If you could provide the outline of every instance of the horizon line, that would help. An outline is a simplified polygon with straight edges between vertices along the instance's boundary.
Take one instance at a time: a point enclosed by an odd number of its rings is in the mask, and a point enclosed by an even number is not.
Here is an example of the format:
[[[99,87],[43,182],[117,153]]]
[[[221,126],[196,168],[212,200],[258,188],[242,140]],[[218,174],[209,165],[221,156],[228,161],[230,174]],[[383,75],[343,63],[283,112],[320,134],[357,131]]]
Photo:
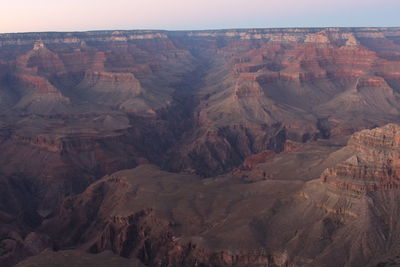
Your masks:
[[[22,34],[45,33],[77,33],[100,32],[108,32],[119,31],[123,32],[138,31],[163,32],[197,32],[218,31],[241,30],[252,30],[283,29],[336,29],[352,29],[375,28],[400,28],[400,24],[399,26],[316,26],[282,27],[248,27],[226,28],[215,28],[193,29],[165,29],[147,28],[117,29],[104,29],[82,30],[65,30],[59,31],[55,30],[45,31],[27,31],[5,32],[0,32],[0,35],[15,34]]]

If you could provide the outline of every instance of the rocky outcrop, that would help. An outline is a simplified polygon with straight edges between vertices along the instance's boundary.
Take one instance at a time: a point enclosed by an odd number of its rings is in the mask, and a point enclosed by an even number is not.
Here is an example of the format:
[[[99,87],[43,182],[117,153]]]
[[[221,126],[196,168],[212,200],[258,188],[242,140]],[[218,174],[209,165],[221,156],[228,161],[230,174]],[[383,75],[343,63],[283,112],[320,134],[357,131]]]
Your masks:
[[[106,31],[79,33],[46,33],[6,34],[0,35],[0,76],[3,84],[0,88],[0,102],[5,109],[21,114],[36,114],[52,116],[61,114],[71,116],[76,113],[106,113],[112,110],[145,118],[161,119],[173,133],[182,132],[174,144],[165,151],[167,168],[178,171],[182,170],[193,171],[206,176],[223,173],[236,167],[249,155],[268,149],[278,152],[283,151],[283,139],[300,142],[321,138],[339,138],[362,129],[398,120],[399,108],[399,62],[394,55],[399,51],[397,28],[317,28],[313,29],[264,29],[185,32],[143,31]],[[174,129],[177,121],[182,120],[182,116],[172,117],[186,112],[182,129]],[[189,104],[183,102],[192,99]]]
[[[307,182],[299,195],[310,204],[326,214],[322,216],[325,226],[328,219],[330,225],[326,231],[330,245],[314,261],[324,265],[329,265],[329,258],[338,252],[348,258],[342,263],[351,266],[365,265],[370,266],[384,265],[394,262],[399,248],[398,244],[393,240],[397,238],[400,229],[397,224],[391,222],[397,220],[400,214],[397,203],[400,197],[397,174],[398,143],[399,125],[395,124],[389,124],[382,127],[358,132],[352,135],[347,146],[331,154],[329,158],[334,159],[340,155],[343,159],[333,166],[329,167],[321,174],[320,179]],[[305,212],[304,218],[312,215],[316,210]],[[314,222],[309,230],[315,229],[317,220],[314,216]]]
[[[83,79],[77,86],[76,90],[78,90],[81,96],[95,103],[115,107],[124,107],[125,110],[130,109],[129,111],[139,111],[137,107],[130,107],[129,104],[124,104],[128,100],[137,97],[142,91],[140,83],[136,77],[131,73],[113,73],[90,71],[86,71]],[[131,106],[134,103],[130,103]]]
[[[7,179],[16,175],[30,181],[27,202],[34,203],[28,216],[38,224],[52,214],[51,209],[65,197],[85,191],[89,203],[85,209],[72,198],[64,203],[77,205],[78,215],[64,207],[65,219],[81,228],[72,230],[65,225],[65,232],[76,240],[59,239],[61,247],[68,243],[99,251],[110,248],[117,253],[137,257],[147,263],[161,259],[173,262],[173,258],[191,265],[198,259],[208,265],[215,258],[215,265],[231,265],[249,262],[271,262],[308,264],[329,254],[328,239],[342,241],[336,234],[342,227],[344,219],[361,217],[361,209],[368,207],[366,195],[389,193],[394,200],[397,186],[396,147],[371,148],[369,142],[355,135],[347,148],[340,150],[344,140],[356,131],[399,121],[400,63],[399,28],[311,28],[307,29],[266,29],[203,31],[105,31],[74,33],[0,34],[0,170]],[[220,211],[211,222],[203,220],[212,205],[199,196],[182,195],[184,209],[178,212],[169,207],[156,209],[145,203],[126,212],[112,214],[108,211],[92,214],[89,207],[101,208],[99,203],[109,186],[108,181],[94,196],[84,190],[88,185],[104,175],[149,161],[171,171],[199,174],[204,178],[240,170],[232,179],[239,184],[265,186],[266,191],[278,194],[293,186],[297,190],[304,182],[318,177],[326,167],[322,181],[308,184],[302,195],[288,199],[274,195],[279,201],[265,200],[269,207],[248,216],[244,224],[236,225],[244,216],[226,220],[230,225],[218,228],[225,223]],[[285,225],[285,215],[276,215],[282,206],[296,214],[300,211],[309,215],[310,219],[296,234],[294,225],[289,225],[282,231],[273,225]],[[227,213],[236,212],[231,207],[254,195],[260,196],[256,188],[243,195],[240,190],[232,189],[232,195],[214,202],[230,200],[223,208]],[[243,252],[239,244],[228,253],[225,247],[241,243],[220,229],[238,229],[238,236],[249,236],[247,245],[256,249],[264,247],[267,251]],[[21,240],[30,232],[35,232],[37,225],[27,225],[28,220],[20,220],[19,225],[24,229]],[[345,194],[355,195],[363,199],[348,210]],[[1,218],[9,227],[14,214],[4,211]],[[190,240],[181,243],[172,238],[183,231]],[[204,199],[212,199],[220,191],[208,186],[203,193],[215,192]],[[9,201],[21,215],[28,213],[19,203]],[[144,192],[154,192],[158,185],[152,183]],[[214,240],[209,236],[219,236],[217,241],[204,244],[202,240]],[[166,196],[160,203],[175,203]],[[134,239],[135,248],[123,242]],[[201,187],[200,177],[192,184]],[[93,219],[100,224],[91,229]],[[254,206],[263,206],[255,198]],[[129,188],[131,195],[135,195],[136,189]],[[308,240],[303,248],[300,239]],[[198,229],[186,229],[186,224]],[[353,149],[358,151],[350,158]],[[276,237],[272,232],[283,233]]]
[[[270,148],[278,153],[284,149],[267,145],[278,138],[274,125],[279,124],[285,126],[285,139],[298,142],[321,138],[326,139],[348,135],[362,129],[395,121],[399,110],[396,90],[398,82],[394,81],[386,81],[380,69],[399,69],[398,61],[389,61],[377,55],[378,46],[363,46],[367,38],[374,39],[374,29],[359,29],[359,32],[332,28],[329,29],[310,29],[306,34],[303,29],[267,30],[190,33],[190,36],[199,40],[218,36],[226,41],[222,46],[215,46],[221,56],[212,58],[215,67],[204,79],[200,93],[203,97],[197,110],[199,126],[204,127],[201,131],[195,131],[187,140],[184,151],[178,152],[183,155],[182,169],[192,169],[194,164],[188,163],[190,158],[195,158],[197,162],[203,162],[193,169],[211,169],[217,174],[229,170],[250,155]],[[263,144],[243,138],[236,143],[247,144],[247,148],[231,149],[229,142],[219,134],[229,128],[232,136],[243,136],[238,127],[234,131],[234,125],[241,125],[246,129],[246,136],[263,136]],[[212,153],[208,147],[210,143],[216,147],[215,142],[219,144],[218,151]],[[259,38],[259,46],[246,43],[247,38],[254,40]],[[211,161],[220,162],[223,168],[217,167]],[[199,151],[204,151],[205,158],[198,157]],[[393,52],[400,48],[393,45]]]
[[[18,109],[22,109],[24,112],[33,113],[50,113],[56,111],[60,111],[65,110],[67,105],[70,103],[70,99],[64,97],[58,89],[51,85],[49,81],[42,77],[31,75],[27,75],[23,74],[16,77],[16,82],[14,85],[17,89],[22,97],[14,107]]]
[[[285,141],[287,137],[285,128],[279,124],[269,126],[265,125],[250,127],[245,127],[241,125],[232,125],[213,130],[201,129],[198,136],[194,142],[186,145],[171,155],[171,163],[170,165],[172,170],[183,170],[205,176],[211,176],[216,173],[220,174],[232,170],[233,167],[237,166],[248,156],[255,153],[258,153],[267,149],[272,151],[279,152],[283,151]]]
[[[21,237],[19,233],[16,231],[1,229],[0,252],[0,260],[3,266],[13,266],[22,259],[28,257],[38,254],[47,248],[51,246],[51,242],[48,236],[32,232],[26,235],[25,238]]]
[[[395,190],[400,188],[399,179],[399,166],[398,159],[400,156],[400,127],[396,124],[389,124],[383,127],[370,130],[364,130],[353,135],[348,142],[348,147],[356,152],[350,158],[334,167],[326,170],[321,176],[321,180],[336,187],[362,194],[382,190]]]
[[[242,168],[247,169],[253,169],[257,164],[266,162],[266,161],[271,158],[276,154],[272,151],[268,151],[268,150],[258,154],[252,155],[246,158],[242,165]]]
[[[392,262],[399,249],[397,238],[400,229],[396,221],[400,214],[397,203],[400,197],[398,188],[377,188],[371,191],[356,187],[359,181],[366,183],[373,181],[392,182],[396,172],[395,165],[390,165],[392,172],[380,165],[397,157],[399,125],[390,124],[383,127],[354,133],[345,148],[335,147],[326,140],[298,145],[289,141],[288,146],[296,148],[282,153],[267,151],[250,157],[243,163],[241,172],[265,170],[267,175],[266,179],[238,179],[235,173],[204,180],[195,175],[170,173],[162,171],[153,165],[141,165],[134,169],[121,171],[105,177],[89,186],[83,193],[66,198],[58,210],[44,221],[38,231],[52,237],[56,249],[73,248],[97,254],[109,250],[119,255],[133,260],[137,259],[149,266],[191,266],[199,263],[208,266],[257,266],[262,265],[285,266],[334,266],[347,264],[351,266],[374,266],[381,263]],[[322,174],[320,179],[314,179],[313,168],[320,169],[329,166]],[[357,165],[353,160],[355,156],[360,158],[365,165]],[[341,186],[339,180],[354,186]],[[281,174],[272,168],[277,165]]]
[[[2,173],[0,176],[0,241],[0,262],[2,266],[12,266],[23,258],[38,254],[46,248],[51,246],[52,242],[47,235],[33,231],[37,226],[41,224],[42,218],[36,211],[39,204],[36,194],[39,189],[32,180],[17,174],[8,177]]]
[[[73,246],[94,253],[110,250],[124,257],[136,259],[149,266],[155,266],[161,263],[166,266],[190,266],[198,264],[217,266],[255,266],[269,264],[283,266],[289,262],[286,254],[278,250],[272,252],[259,246],[260,242],[252,231],[258,231],[256,224],[251,217],[246,218],[245,229],[235,226],[235,218],[243,207],[238,200],[243,197],[250,201],[262,197],[256,187],[247,188],[243,183],[240,187],[250,194],[238,194],[226,193],[234,198],[223,204],[223,213],[229,212],[231,205],[237,206],[238,213],[228,220],[228,214],[220,216],[217,210],[207,220],[202,214],[209,204],[202,200],[208,194],[208,189],[214,190],[231,184],[230,180],[218,181],[212,185],[203,185],[197,176],[167,173],[149,165],[142,165],[135,169],[119,172],[104,178],[92,185],[82,194],[66,199],[55,217],[46,221],[41,228],[55,238],[56,246],[60,249]],[[225,219],[238,234],[242,231],[248,232],[244,246],[230,231],[216,235],[217,240],[210,238],[213,232],[219,230]],[[289,185],[291,192],[299,188],[300,184]],[[176,196],[176,200],[166,202],[172,192]],[[216,194],[211,201],[217,203],[219,198]],[[226,249],[222,248],[231,241],[225,239],[233,239]],[[281,185],[263,185],[267,188]],[[197,188],[187,191],[186,186]],[[157,195],[157,200],[148,202]],[[162,180],[154,180],[157,175]],[[274,196],[266,196],[266,201]],[[271,208],[269,203],[264,209]],[[195,207],[191,207],[192,200]],[[151,188],[156,191],[147,191]],[[235,191],[240,189],[230,188]]]
[[[77,119],[87,123],[80,128],[76,128],[68,123],[69,117],[63,118],[48,119],[45,123],[48,127],[46,132],[42,132],[43,118],[29,118],[26,125],[20,124],[21,128],[13,130],[5,135],[1,143],[2,150],[0,154],[1,170],[6,176],[17,174],[30,180],[32,184],[39,186],[43,189],[34,193],[41,203],[34,209],[45,210],[47,214],[65,195],[74,194],[80,192],[90,183],[103,175],[122,169],[135,167],[137,164],[150,161],[162,163],[164,151],[174,142],[174,137],[163,124],[155,120],[137,121],[134,126],[129,126],[129,121],[125,116],[112,115],[100,116],[92,116]],[[32,127],[31,122],[37,123],[37,127]]]

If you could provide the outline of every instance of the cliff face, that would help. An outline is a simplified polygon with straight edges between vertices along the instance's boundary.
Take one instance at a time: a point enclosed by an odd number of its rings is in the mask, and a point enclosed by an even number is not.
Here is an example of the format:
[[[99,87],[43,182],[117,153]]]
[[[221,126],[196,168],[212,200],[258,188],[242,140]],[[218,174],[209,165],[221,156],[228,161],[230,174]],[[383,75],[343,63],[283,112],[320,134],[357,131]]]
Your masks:
[[[400,197],[398,186],[386,186],[396,178],[396,164],[382,168],[381,162],[394,162],[397,158],[399,125],[390,124],[384,127],[358,132],[352,136],[347,146],[333,152],[324,151],[326,160],[308,159],[309,163],[322,167],[331,164],[321,175],[320,179],[308,178],[301,182],[296,175],[301,175],[302,170],[288,175],[270,173],[269,177],[249,183],[228,175],[204,181],[193,175],[167,173],[151,165],[142,165],[134,169],[117,172],[94,183],[83,193],[65,200],[56,215],[43,223],[40,230],[51,236],[59,248],[71,247],[96,253],[108,250],[127,258],[139,258],[145,265],[156,266],[161,263],[165,266],[191,266],[197,264],[208,266],[258,266],[262,265],[285,266],[334,266],[340,265],[357,266],[372,266],[395,263],[400,248],[397,241],[400,230],[396,222],[400,215],[400,211],[397,204]],[[300,149],[277,155],[266,152],[250,158],[244,163],[243,168],[253,168],[258,165],[268,171],[263,164],[277,157],[285,157],[287,170],[298,164],[290,160],[295,153],[306,155],[312,147],[306,147],[305,152]],[[353,157],[364,158],[362,165],[354,163]],[[381,182],[382,186],[368,186],[373,182]],[[358,187],[361,180],[364,187]]]
[[[342,161],[349,153],[330,154],[344,145],[342,141],[356,131],[399,121],[400,63],[400,30],[396,28],[317,28],[313,29],[270,29],[172,32],[164,31],[107,31],[72,33],[0,34],[0,171],[6,180],[15,175],[29,180],[29,188],[41,188],[31,192],[34,212],[28,212],[15,203],[21,217],[45,219],[64,197],[83,192],[88,185],[106,174],[150,162],[170,171],[192,173],[204,178],[226,173],[236,169],[233,176],[248,181],[257,181],[275,178],[286,180],[296,177],[304,181],[318,177],[325,168],[326,185],[344,189],[349,188],[356,192],[375,192],[377,188],[396,188],[396,162],[385,162],[385,148],[377,166],[365,169],[372,159],[367,156],[357,156],[332,168],[335,164]],[[367,147],[366,141],[356,141],[356,135],[348,147]],[[21,227],[28,227],[27,232],[35,230],[20,220]],[[384,177],[382,181],[375,181],[375,176]]]
[[[104,178],[92,185],[82,194],[66,199],[56,216],[44,222],[41,228],[51,236],[59,248],[71,246],[96,253],[106,250],[110,250],[119,255],[130,258],[139,258],[145,265],[156,266],[161,263],[165,266],[190,266],[198,264],[209,266],[255,266],[269,264],[285,264],[288,256],[282,251],[269,251],[264,248],[263,230],[258,228],[257,218],[269,214],[280,205],[273,199],[277,198],[290,199],[290,195],[301,187],[301,183],[281,183],[245,184],[234,182],[228,178],[202,183],[197,176],[168,173],[150,165],[141,165],[135,169],[122,171]],[[248,202],[265,203],[254,210],[245,210]],[[283,186],[288,189],[286,197],[278,192]],[[278,190],[272,195],[262,194],[263,190]],[[224,187],[225,193],[218,194]]]
[[[165,151],[169,169],[176,171],[185,170],[208,176],[223,173],[239,165],[246,156],[266,150],[281,152],[286,140],[302,142],[313,139],[345,136],[357,130],[398,120],[399,109],[398,93],[400,89],[399,32],[397,28],[323,28],[317,29],[271,29],[179,32],[145,31],[116,31],[112,32],[4,34],[0,36],[0,104],[5,112],[14,114],[51,116],[62,114],[66,128],[73,127],[68,119],[74,114],[84,112],[97,121],[99,115],[110,111],[152,119],[166,125],[172,134],[179,132],[182,136],[170,141]]]
[[[215,32],[193,32],[188,34],[194,39],[190,44],[198,42],[197,52],[209,58],[211,72],[203,78],[202,86],[199,92],[200,102],[195,112],[198,125],[179,152],[181,165],[173,166],[173,170],[185,169],[206,170],[222,173],[230,169],[247,156],[267,150],[282,152],[285,140],[303,142],[311,139],[339,137],[348,135],[355,131],[387,122],[395,121],[398,113],[398,82],[394,81],[400,66],[396,58],[399,49],[397,29],[388,29],[379,33],[373,29],[329,29],[289,30],[267,30]],[[378,38],[381,46],[374,43]],[[389,53],[394,60],[388,60]],[[179,40],[186,39],[182,35]]]
[[[398,236],[400,229],[395,221],[399,219],[399,211],[397,203],[399,199],[398,175],[399,131],[399,125],[395,124],[388,125],[370,130],[364,130],[354,134],[349,140],[347,146],[336,153],[347,149],[351,153],[346,159],[334,166],[326,169],[321,175],[319,182],[309,182],[304,189],[304,197],[310,200],[318,207],[341,218],[343,229],[338,230],[337,237],[343,238],[342,242],[333,242],[330,252],[340,249],[344,243],[352,244],[348,247],[351,256],[348,260],[348,264],[356,266],[361,262],[365,262],[372,266],[379,264],[384,265],[396,264],[399,247],[395,240]],[[349,236],[345,236],[349,231],[353,231]]]
[[[400,129],[398,125],[394,124],[389,124],[383,127],[371,130],[364,130],[353,135],[348,142],[348,147],[356,151],[354,155],[342,163],[332,168],[326,170],[321,176],[322,181],[340,188],[344,188],[348,190],[352,190],[361,194],[383,190],[394,190],[399,188],[399,161],[398,163],[399,153]]]

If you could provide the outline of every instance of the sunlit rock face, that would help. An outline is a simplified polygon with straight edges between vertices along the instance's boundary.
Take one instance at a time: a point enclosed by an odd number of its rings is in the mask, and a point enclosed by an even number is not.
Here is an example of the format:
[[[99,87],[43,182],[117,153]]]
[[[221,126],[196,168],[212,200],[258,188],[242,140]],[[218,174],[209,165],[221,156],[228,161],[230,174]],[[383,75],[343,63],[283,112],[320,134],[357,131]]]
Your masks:
[[[370,130],[364,130],[353,135],[348,142],[348,146],[357,152],[344,162],[332,168],[328,169],[321,175],[321,179],[325,182],[333,185],[360,193],[366,193],[381,190],[385,190],[398,189],[400,181],[399,174],[400,142],[400,127],[396,124],[389,124],[383,127]]]

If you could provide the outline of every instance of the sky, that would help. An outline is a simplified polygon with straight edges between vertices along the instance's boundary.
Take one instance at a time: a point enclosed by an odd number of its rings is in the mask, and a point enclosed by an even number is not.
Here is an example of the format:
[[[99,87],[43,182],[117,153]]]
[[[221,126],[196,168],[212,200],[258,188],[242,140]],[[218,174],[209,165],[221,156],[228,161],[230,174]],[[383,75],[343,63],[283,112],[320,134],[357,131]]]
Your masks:
[[[400,26],[400,0],[256,0],[11,0],[13,1],[3,0],[0,6],[0,32],[74,31],[130,29],[190,30],[241,28],[307,27],[353,27],[376,26]]]

